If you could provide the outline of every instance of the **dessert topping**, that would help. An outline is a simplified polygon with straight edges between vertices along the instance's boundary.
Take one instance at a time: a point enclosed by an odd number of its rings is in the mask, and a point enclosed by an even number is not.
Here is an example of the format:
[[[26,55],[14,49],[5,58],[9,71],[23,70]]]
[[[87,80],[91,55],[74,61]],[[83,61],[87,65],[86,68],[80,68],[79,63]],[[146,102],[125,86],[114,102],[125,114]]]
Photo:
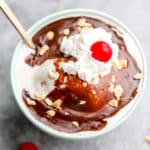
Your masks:
[[[55,116],[56,112],[52,110],[49,110],[46,112],[48,116],[53,117]]]
[[[79,127],[79,123],[76,121],[72,121],[72,125],[76,127]]]
[[[68,115],[69,115],[69,112],[66,112],[63,114]]]
[[[31,98],[26,97],[26,101],[28,105],[33,106],[37,105],[36,104],[36,102],[35,101],[30,99]]]
[[[48,74],[49,78],[52,80],[56,80],[59,76],[60,75],[56,72],[52,70],[50,70]]]
[[[123,59],[119,60],[115,60],[112,62],[114,69],[120,70],[127,67],[128,63],[127,59]]]
[[[107,43],[103,41],[98,41],[94,43],[93,43],[91,47],[92,55],[92,57],[99,61],[106,62],[111,58],[112,54],[112,50],[108,43]]]
[[[119,100],[123,92],[123,90],[121,86],[122,85],[117,85],[114,89],[114,96],[115,96],[117,100]]]
[[[61,110],[62,100],[61,99],[57,99],[56,101],[51,104],[51,106],[60,110]]]
[[[94,89],[93,90],[92,88],[92,92],[95,96],[96,92]]]
[[[133,77],[134,80],[140,80],[142,75],[141,73],[136,73]]]
[[[71,29],[67,28],[66,29],[65,28],[63,32],[64,34],[64,35],[68,36],[70,32],[70,30]]]
[[[85,82],[83,82],[83,87],[87,87],[87,83]]]
[[[48,40],[52,40],[54,37],[54,32],[53,31],[49,31],[47,34],[47,38]]]
[[[81,27],[84,27],[86,23],[86,20],[83,18],[82,18],[77,21],[77,25]]]
[[[115,81],[115,75],[112,75],[111,82],[114,83]]]
[[[80,100],[79,104],[82,105],[86,104],[86,101],[84,100]]]
[[[113,107],[118,107],[118,101],[119,100],[113,99],[109,101],[108,104]]]
[[[44,97],[38,93],[36,93],[38,92],[34,93],[34,97],[38,100],[40,101],[44,99]]]
[[[51,106],[52,105],[52,101],[48,98],[47,98],[44,100],[47,105]]]
[[[118,55],[119,48],[118,47],[112,40],[111,34],[109,33],[105,30],[101,28],[97,28],[89,31],[81,31],[81,33],[70,36],[67,38],[63,38],[62,43],[61,41],[60,51],[65,55],[63,56],[67,57],[71,56],[77,59],[76,60],[75,62],[71,60],[66,62],[62,62],[60,63],[60,67],[64,72],[68,74],[75,75],[77,74],[80,79],[89,83],[92,83],[97,84],[99,80],[99,76],[103,76],[107,75],[111,71],[112,65],[112,61],[117,59]]]
[[[43,47],[39,50],[39,54],[42,55],[48,51],[49,50],[49,46],[47,45],[43,45]]]

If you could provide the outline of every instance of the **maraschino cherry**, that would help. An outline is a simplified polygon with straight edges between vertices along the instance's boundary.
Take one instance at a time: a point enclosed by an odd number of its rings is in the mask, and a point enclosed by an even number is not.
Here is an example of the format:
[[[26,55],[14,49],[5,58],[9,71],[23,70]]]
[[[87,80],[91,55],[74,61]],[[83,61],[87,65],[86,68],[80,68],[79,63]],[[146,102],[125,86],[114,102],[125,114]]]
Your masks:
[[[112,50],[108,43],[107,43],[103,41],[98,41],[94,43],[93,43],[90,49],[91,49],[92,53],[92,57],[95,58],[95,59],[106,63],[111,58],[112,54]]]
[[[22,143],[19,148],[19,150],[38,150],[37,146],[34,144],[30,142],[24,142],[26,143]]]

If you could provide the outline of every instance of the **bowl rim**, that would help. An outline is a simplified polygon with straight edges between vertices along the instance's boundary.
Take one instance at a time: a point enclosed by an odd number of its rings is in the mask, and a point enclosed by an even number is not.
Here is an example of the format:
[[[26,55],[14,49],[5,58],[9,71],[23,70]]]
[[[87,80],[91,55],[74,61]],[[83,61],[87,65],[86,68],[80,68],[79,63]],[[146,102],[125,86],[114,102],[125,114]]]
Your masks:
[[[102,16],[111,20],[115,22],[120,25],[120,27],[127,31],[130,36],[131,36],[138,48],[143,62],[143,79],[140,91],[140,93],[134,102],[134,103],[131,109],[124,115],[120,121],[113,126],[107,130],[104,131],[102,130],[96,132],[92,132],[94,133],[89,135],[79,134],[72,134],[58,131],[47,126],[43,123],[37,120],[25,106],[23,105],[22,104],[23,101],[21,101],[15,89],[14,70],[16,62],[15,59],[17,55],[17,53],[21,48],[24,44],[22,40],[18,43],[13,55],[11,63],[11,69],[10,73],[11,83],[12,88],[15,98],[16,101],[19,107],[22,112],[26,117],[29,120],[38,128],[48,134],[57,137],[65,139],[76,139],[76,140],[93,138],[96,137],[103,135],[111,131],[115,128],[122,124],[128,117],[133,111],[137,105],[140,101],[143,94],[144,89],[146,80],[147,72],[146,64],[144,55],[142,49],[142,48],[139,42],[133,33],[123,24],[117,19],[111,16],[100,11],[89,9],[67,9],[69,10],[65,10],[51,14],[36,22],[28,31],[29,35],[33,35],[36,30],[40,27],[40,28],[45,24],[46,24],[51,21],[49,20],[54,20],[54,18],[64,17],[69,13],[73,13],[71,14],[78,13],[83,14],[87,13],[90,14],[94,14]]]

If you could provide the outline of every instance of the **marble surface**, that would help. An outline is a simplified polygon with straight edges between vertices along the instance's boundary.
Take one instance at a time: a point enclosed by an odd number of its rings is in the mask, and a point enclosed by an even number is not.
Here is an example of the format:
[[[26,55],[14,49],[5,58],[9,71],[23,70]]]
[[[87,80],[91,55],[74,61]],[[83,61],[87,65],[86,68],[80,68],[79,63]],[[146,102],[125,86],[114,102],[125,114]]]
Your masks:
[[[150,135],[150,132],[145,129],[150,126],[150,101],[149,97],[150,83],[150,79],[148,78],[145,92],[141,102],[136,109],[123,125],[122,125],[108,134],[98,138],[90,140],[76,141],[66,141],[61,139],[57,139],[47,135],[39,130],[30,123],[23,115],[16,104],[12,91],[10,81],[10,67],[11,59],[14,50],[20,38],[19,36],[1,12],[0,13],[0,150],[17,150],[18,145],[23,142],[28,141],[33,141],[39,146],[40,150],[49,150],[47,149],[56,150],[89,150],[93,149],[98,150],[113,150],[111,149],[120,150],[150,150],[150,144],[149,144],[143,140],[146,135]],[[16,15],[27,30],[33,23],[47,15],[52,13],[63,9],[74,8],[87,8],[96,9],[105,12],[114,16],[119,19],[123,22],[135,33],[137,37],[141,42],[147,61],[147,65],[150,66],[150,60],[149,62],[150,52],[150,28],[150,0],[126,0],[124,1],[118,0],[54,0],[6,0],[10,6],[14,11]],[[149,70],[148,73],[149,76]]]

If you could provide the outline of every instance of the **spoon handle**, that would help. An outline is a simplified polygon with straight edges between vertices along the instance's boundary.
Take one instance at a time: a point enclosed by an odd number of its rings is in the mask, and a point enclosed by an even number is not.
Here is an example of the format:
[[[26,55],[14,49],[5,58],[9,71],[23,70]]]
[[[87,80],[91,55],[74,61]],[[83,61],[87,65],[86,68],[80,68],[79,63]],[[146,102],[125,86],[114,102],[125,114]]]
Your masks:
[[[35,47],[31,39],[23,27],[13,13],[9,7],[4,0],[0,0],[0,7],[9,20],[21,36],[26,43],[30,48],[34,49]]]

